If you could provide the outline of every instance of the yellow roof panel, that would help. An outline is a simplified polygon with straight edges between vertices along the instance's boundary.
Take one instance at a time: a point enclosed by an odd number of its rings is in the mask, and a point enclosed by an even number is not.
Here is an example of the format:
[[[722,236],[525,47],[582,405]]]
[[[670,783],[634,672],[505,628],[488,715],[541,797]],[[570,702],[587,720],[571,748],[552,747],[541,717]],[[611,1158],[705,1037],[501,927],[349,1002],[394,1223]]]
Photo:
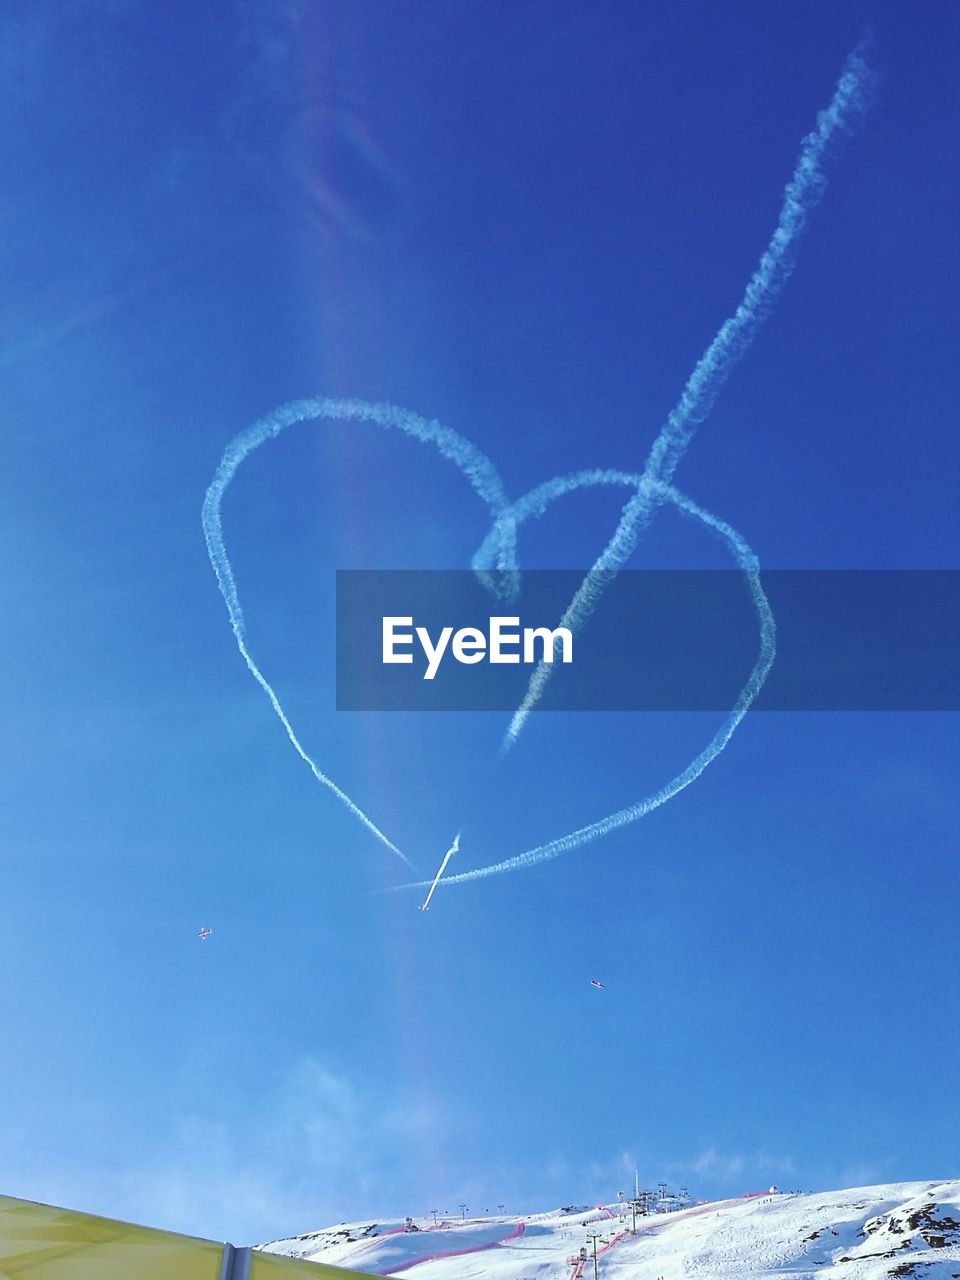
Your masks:
[[[226,1250],[220,1243],[0,1195],[0,1280],[227,1280],[238,1276],[245,1280],[290,1280],[297,1273],[305,1280],[376,1280],[364,1273],[247,1250]]]

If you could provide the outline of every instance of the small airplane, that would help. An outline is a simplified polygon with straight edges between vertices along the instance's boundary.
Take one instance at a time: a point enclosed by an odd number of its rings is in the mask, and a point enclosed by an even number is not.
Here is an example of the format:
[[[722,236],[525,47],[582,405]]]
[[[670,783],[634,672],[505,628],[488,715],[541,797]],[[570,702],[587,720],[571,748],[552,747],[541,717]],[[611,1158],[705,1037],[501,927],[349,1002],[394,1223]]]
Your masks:
[[[214,932],[212,928],[202,927],[198,932],[197,937],[201,940],[205,940]]]
[[[598,989],[604,989],[604,984],[596,979],[591,979],[591,985]]]

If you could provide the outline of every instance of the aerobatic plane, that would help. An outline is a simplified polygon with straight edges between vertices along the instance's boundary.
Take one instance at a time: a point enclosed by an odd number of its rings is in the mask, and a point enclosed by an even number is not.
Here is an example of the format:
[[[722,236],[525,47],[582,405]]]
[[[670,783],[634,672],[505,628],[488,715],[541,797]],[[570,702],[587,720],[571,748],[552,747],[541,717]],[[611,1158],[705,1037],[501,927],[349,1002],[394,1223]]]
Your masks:
[[[202,927],[198,932],[197,936],[201,940],[205,940],[214,932],[212,928]]]
[[[596,979],[591,979],[591,985],[598,989],[604,989],[604,984]]]

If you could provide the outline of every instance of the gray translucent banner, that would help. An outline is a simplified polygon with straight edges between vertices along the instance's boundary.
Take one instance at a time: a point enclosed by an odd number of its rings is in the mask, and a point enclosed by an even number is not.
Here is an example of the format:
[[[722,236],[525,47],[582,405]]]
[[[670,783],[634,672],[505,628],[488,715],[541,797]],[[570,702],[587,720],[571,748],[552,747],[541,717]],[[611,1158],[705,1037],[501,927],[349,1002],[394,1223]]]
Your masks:
[[[569,641],[556,637],[553,662],[538,710],[727,710],[736,703],[761,654],[761,625],[766,615],[775,621],[775,659],[752,707],[764,711],[907,711],[960,709],[960,571],[788,571],[770,570],[753,580],[739,571],[623,571],[612,580],[586,577],[597,602],[589,621]],[[543,653],[546,632],[556,628],[585,577],[582,571],[525,571],[512,599],[503,581],[498,595],[469,571],[366,571],[337,572],[337,707],[341,710],[513,710],[520,704]]]

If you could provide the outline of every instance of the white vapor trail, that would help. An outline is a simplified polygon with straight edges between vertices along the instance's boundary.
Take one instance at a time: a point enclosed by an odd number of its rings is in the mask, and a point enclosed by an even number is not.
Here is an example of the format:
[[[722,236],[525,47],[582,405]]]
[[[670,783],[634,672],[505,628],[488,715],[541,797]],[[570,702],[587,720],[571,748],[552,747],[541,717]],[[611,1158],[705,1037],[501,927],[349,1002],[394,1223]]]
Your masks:
[[[799,239],[827,184],[823,164],[836,136],[855,127],[868,105],[874,76],[859,47],[848,58],[828,107],[819,113],[815,129],[804,138],[794,172],[786,187],[777,225],[735,313],[726,320],[694,368],[677,403],[655,439],[635,491],[624,507],[614,534],[571,600],[559,624],[577,633],[594,612],[608,584],[631,555],[662,497],[662,485],[669,485],[697,426],[707,417],[730,371],[750,346],[767,313],[783,289],[793,269]],[[515,712],[504,737],[503,748],[508,750],[516,741],[551,677],[553,666],[542,661],[531,676],[524,699]],[[504,523],[502,533],[507,539],[512,527]],[[483,546],[488,552],[493,544],[489,537]]]
[[[804,138],[793,174],[785,189],[778,223],[736,310],[723,324],[698,361],[679,398],[653,442],[642,471],[586,470],[551,479],[511,504],[492,461],[455,431],[392,405],[328,398],[305,399],[285,405],[236,436],[228,445],[205,495],[202,520],[208,551],[241,656],[269,700],[293,747],[314,774],[383,845],[412,866],[409,859],[305,752],[275,692],[251,654],[237,586],[224,542],[221,514],[222,500],[239,466],[252,451],[293,424],[318,419],[349,420],[395,429],[434,447],[460,471],[487,508],[492,525],[471,563],[486,587],[501,598],[515,596],[519,587],[517,536],[520,525],[543,514],[555,500],[586,487],[614,484],[630,491],[611,538],[578,587],[559,624],[578,633],[593,614],[607,586],[627,562],[659,507],[670,505],[722,537],[745,577],[759,624],[759,654],[735,704],[710,741],[686,767],[657,791],[577,830],[496,863],[443,877],[451,857],[459,850],[459,832],[433,880],[397,887],[430,887],[422,907],[425,911],[442,876],[445,884],[462,883],[545,862],[626,826],[660,807],[696,780],[724,749],[762,687],[775,657],[775,623],[761,584],[757,558],[737,531],[673,487],[672,479],[698,425],[707,418],[726,379],[748,348],[791,274],[802,233],[826,186],[824,165],[833,143],[856,125],[866,109],[875,77],[859,48],[848,57],[829,104],[818,116],[814,130]],[[504,752],[516,742],[552,674],[551,664],[539,663],[503,737]]]
[[[709,743],[688,766],[662,787],[639,801],[564,836],[494,864],[446,877],[447,885],[475,880],[545,862],[630,824],[662,806],[697,779],[725,747],[763,685],[775,657],[775,621],[761,584],[757,558],[742,536],[726,522],[711,514],[670,486],[656,485],[658,501],[673,504],[684,514],[699,520],[724,539],[745,576],[760,626],[759,654],[735,705]],[[641,477],[621,472],[600,470],[575,473],[547,483],[515,504],[514,511],[518,524],[527,517],[541,514],[559,492],[568,493],[589,485],[606,484],[637,485]],[[403,888],[420,887],[429,882],[423,881]]]
[[[291,425],[316,419],[355,420],[398,430],[422,442],[433,444],[443,456],[456,465],[488,508],[503,533],[496,562],[509,579],[515,567],[515,534],[511,533],[511,518],[503,515],[509,505],[496,468],[482,452],[453,430],[394,406],[347,399],[314,398],[287,403],[234,437],[226,448],[203,502],[202,521],[208,552],[228,614],[237,646],[252,676],[266,694],[293,747],[312,772],[378,840],[416,871],[409,858],[384,834],[342,788],[323,772],[303,747],[273,687],[261,671],[249,648],[245,621],[236,582],[224,541],[221,511],[223,498],[240,465],[253,451]]]
[[[460,832],[458,832],[451,846],[446,852],[435,876],[431,884],[425,900],[420,909],[422,911],[426,911],[437,886],[452,856],[459,850]]]

